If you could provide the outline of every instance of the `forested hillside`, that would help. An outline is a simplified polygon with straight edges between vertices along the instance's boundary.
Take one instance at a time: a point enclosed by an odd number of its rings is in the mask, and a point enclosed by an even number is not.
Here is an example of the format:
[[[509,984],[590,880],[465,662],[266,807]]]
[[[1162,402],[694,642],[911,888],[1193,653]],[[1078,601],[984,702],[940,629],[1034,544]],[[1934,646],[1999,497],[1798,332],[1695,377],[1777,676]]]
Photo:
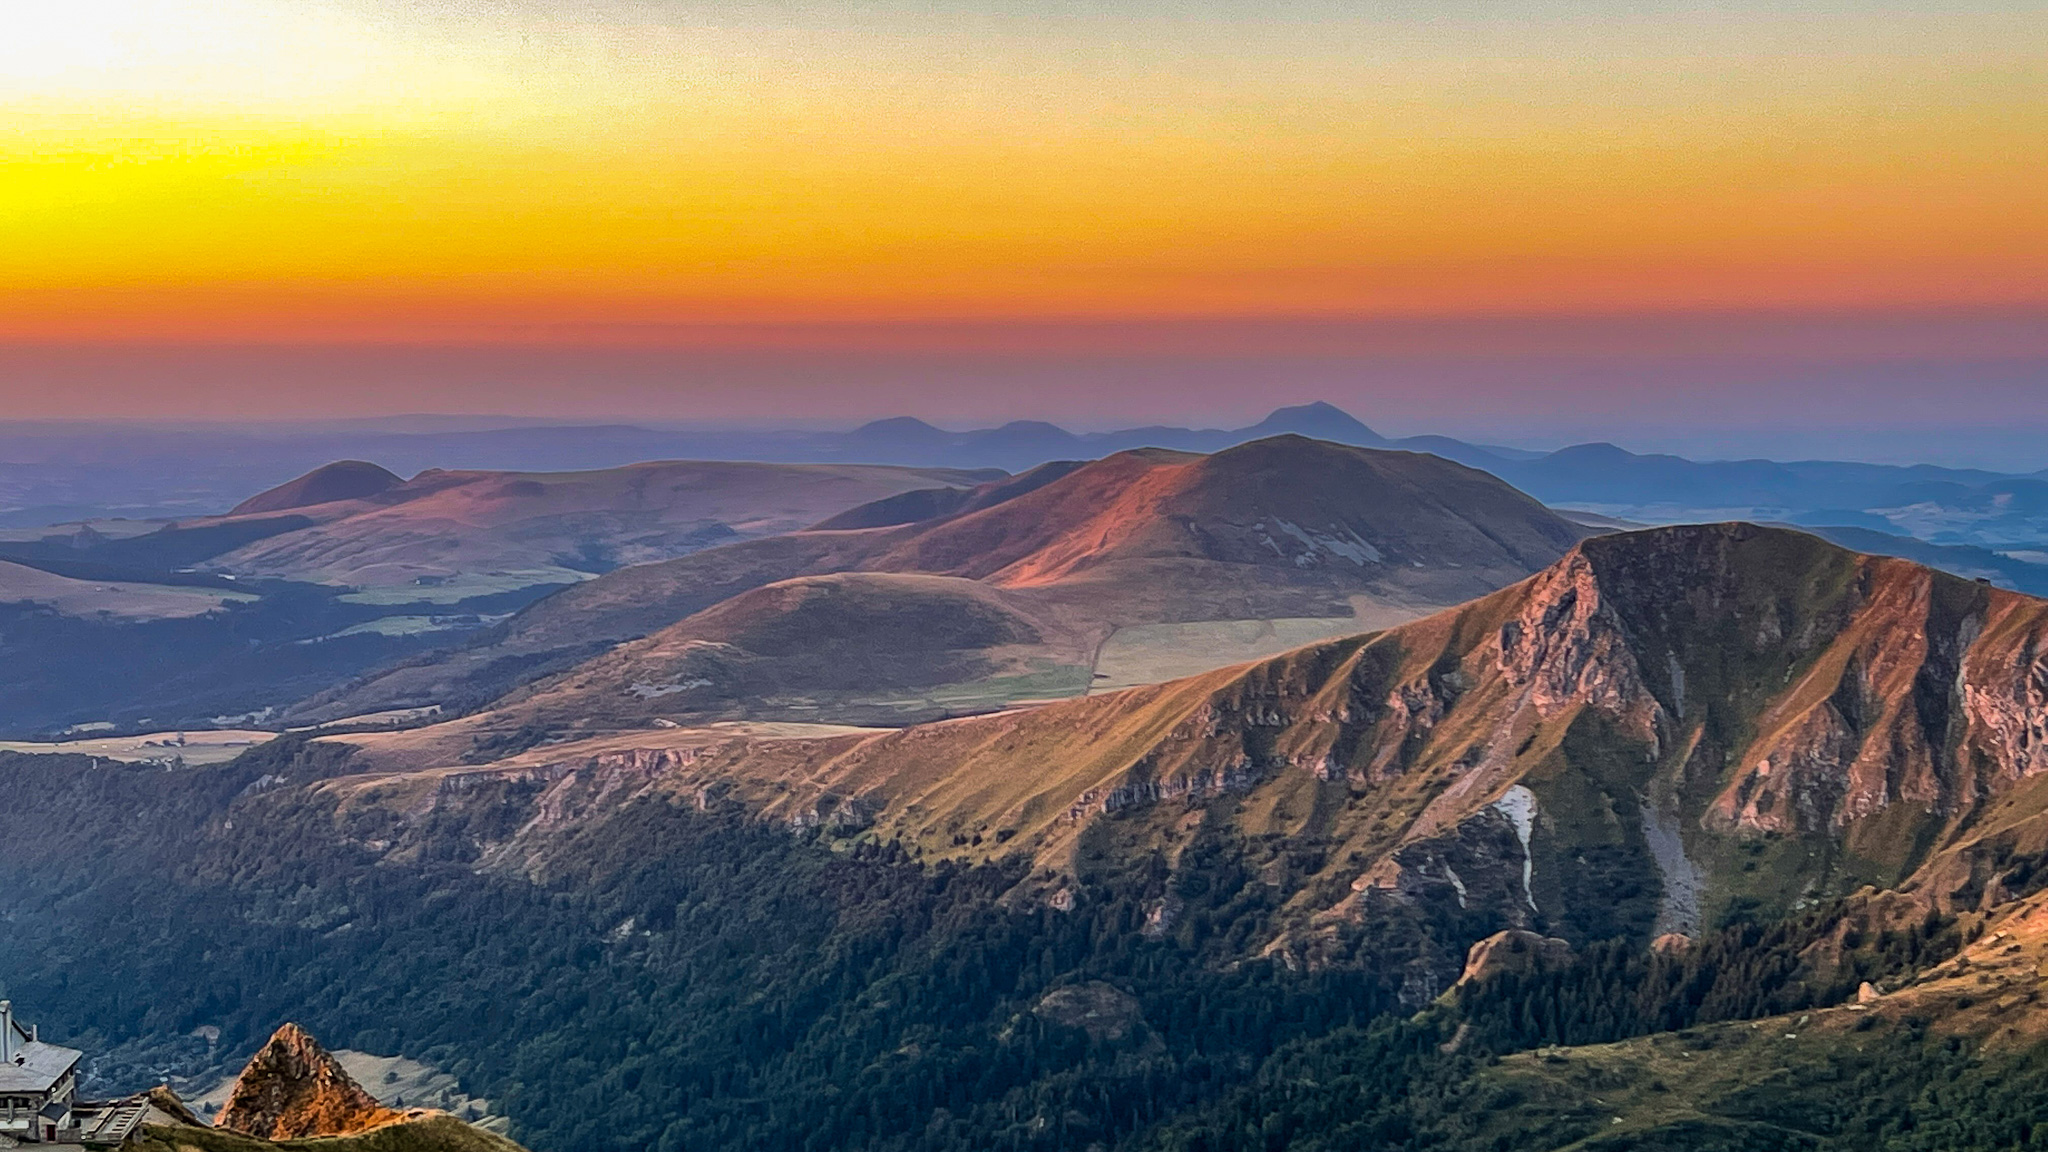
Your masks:
[[[10,992],[77,1036],[125,1055],[101,1076],[149,1080],[193,1028],[219,1026],[222,1052],[247,1052],[286,1016],[356,1049],[418,1053],[458,1073],[466,1089],[502,1100],[519,1140],[538,1149],[1258,1148],[1348,1146],[1368,1130],[1397,1147],[1551,1147],[1499,1140],[1473,1107],[1505,1108],[1516,1090],[1489,1079],[1496,1057],[1552,1043],[1580,1044],[1816,1007],[1852,996],[1860,980],[1897,981],[1953,952],[1977,922],[1850,901],[1779,925],[1734,924],[1680,955],[1650,955],[1639,940],[1599,945],[1563,968],[1494,975],[1413,1018],[1390,977],[1419,940],[1412,920],[1365,926],[1342,964],[1307,971],[1241,954],[1266,931],[1278,897],[1227,836],[1200,844],[1174,864],[1150,855],[1082,877],[1058,904],[1014,903],[1017,865],[922,865],[894,850],[761,824],[736,807],[639,800],[573,835],[540,878],[478,871],[476,845],[504,834],[492,821],[522,808],[511,794],[415,829],[322,805],[319,790],[280,786],[331,772],[321,753],[270,748],[231,766],[182,772],[12,758],[0,767],[9,806],[49,831],[8,843],[0,882],[12,931],[0,956]],[[1875,1038],[1920,1062],[1865,1110],[1903,1107],[1898,1093],[1973,1064],[1969,1043],[1943,1047],[1904,1024]],[[1559,1143],[1590,1123],[1569,1106],[1530,1101]],[[206,829],[202,838],[134,825],[135,802]],[[83,807],[101,816],[57,831],[45,819]],[[72,868],[30,866],[61,850]],[[1840,954],[1821,963],[1812,946],[1825,940]],[[1181,910],[1169,923],[1156,914],[1166,897]]]

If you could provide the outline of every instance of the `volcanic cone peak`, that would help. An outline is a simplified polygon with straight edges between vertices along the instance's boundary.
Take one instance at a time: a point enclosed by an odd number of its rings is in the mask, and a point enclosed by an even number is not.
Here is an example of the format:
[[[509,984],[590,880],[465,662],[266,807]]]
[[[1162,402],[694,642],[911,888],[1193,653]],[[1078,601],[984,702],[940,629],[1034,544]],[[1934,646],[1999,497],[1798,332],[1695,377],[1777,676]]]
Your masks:
[[[284,511],[340,501],[366,499],[383,493],[404,483],[401,477],[374,463],[356,460],[342,460],[325,465],[301,476],[251,497],[231,510],[230,516]]]
[[[258,1051],[238,1077],[215,1125],[257,1138],[275,1140],[346,1134],[361,1131],[403,1118],[403,1114],[384,1107],[350,1077],[337,1060],[297,1024],[287,1023]]]

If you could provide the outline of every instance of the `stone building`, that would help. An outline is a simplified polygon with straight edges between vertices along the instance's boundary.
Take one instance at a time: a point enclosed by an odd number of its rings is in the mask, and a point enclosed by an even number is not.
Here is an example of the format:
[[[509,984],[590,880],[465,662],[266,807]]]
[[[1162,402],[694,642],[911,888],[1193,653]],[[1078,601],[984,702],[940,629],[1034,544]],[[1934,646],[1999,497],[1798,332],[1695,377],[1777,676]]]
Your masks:
[[[119,1101],[85,1101],[78,1098],[78,1069],[83,1052],[40,1040],[37,1029],[15,1017],[11,1002],[0,1000],[0,1150],[30,1144],[73,1144],[107,1147],[125,1143],[139,1128],[148,1110],[148,1100],[141,1096]]]

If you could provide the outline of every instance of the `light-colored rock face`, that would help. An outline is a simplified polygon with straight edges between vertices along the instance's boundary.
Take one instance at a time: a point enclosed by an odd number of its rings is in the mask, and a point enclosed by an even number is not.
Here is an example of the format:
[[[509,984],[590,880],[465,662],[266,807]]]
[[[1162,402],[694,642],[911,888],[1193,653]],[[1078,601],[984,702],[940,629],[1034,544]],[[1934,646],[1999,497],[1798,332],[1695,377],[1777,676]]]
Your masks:
[[[1961,669],[1960,692],[1972,739],[2014,777],[2029,777],[2048,770],[2048,635],[2038,618],[2028,619],[2023,603],[2004,603],[1994,610],[1978,643],[1971,647]]]
[[[2048,653],[2044,653],[2042,604],[2028,598],[1973,587],[1897,561],[1866,559],[1853,605],[1836,628],[1813,637],[1813,652],[1785,662],[1785,685],[1754,714],[1754,738],[1733,759],[1706,819],[1718,829],[1739,834],[1835,834],[1900,803],[1936,817],[1952,817],[2048,767]]]
[[[1714,900],[1764,883],[1734,873],[1718,843],[1821,837],[1832,846],[1799,851],[1778,891],[1824,888],[1841,845],[1899,879],[1941,844],[1938,834],[1915,850],[1897,828],[1944,827],[2048,765],[2048,604],[1947,577],[1901,561],[1856,556],[1794,533],[1731,525],[1664,530],[1593,541],[1522,585],[1444,616],[1395,630],[1322,673],[1302,661],[1259,669],[1205,706],[1171,757],[1151,760],[1212,767],[1224,755],[1237,767],[1227,790],[1256,793],[1306,765],[1318,779],[1352,785],[1351,812],[1369,813],[1386,792],[1416,787],[1425,801],[1393,842],[1366,857],[1350,888],[1530,925],[1581,910],[1546,904],[1544,868],[1584,864],[1578,837],[1594,834],[1664,893],[1655,930],[1694,930]],[[1604,772],[1600,799],[1570,792],[1558,776]],[[1508,796],[1528,800],[1525,820],[1501,806]],[[1893,832],[1863,836],[1883,820]]]
[[[385,1108],[355,1082],[331,1055],[296,1024],[282,1026],[241,1072],[216,1120],[216,1126],[268,1141],[357,1133],[404,1118],[404,1114]]]
[[[1580,707],[1592,707],[1609,716],[1647,743],[1655,745],[1665,715],[1662,706],[1646,687],[1635,654],[1615,613],[1607,604],[1596,570],[1583,551],[1577,551],[1529,582],[1522,610],[1499,630],[1495,645],[1497,668],[1509,685],[1525,691],[1528,705],[1545,721]]]
[[[1589,707],[1641,741],[1653,758],[1717,711],[1721,733],[1747,742],[1712,748],[1686,772],[1718,778],[1719,790],[1703,815],[1706,824],[1731,835],[1833,834],[1898,804],[1946,817],[2048,767],[2048,655],[2041,602],[1949,578],[1901,561],[1858,557],[1779,532],[1728,524],[1595,540],[1525,584],[1516,615],[1499,629],[1499,671],[1545,721]],[[1654,691],[1644,669],[1659,672]]]
[[[1752,762],[1737,769],[1735,782],[1717,798],[1711,815],[1721,826],[1745,833],[1794,832],[1826,828],[1840,809],[1850,780],[1847,769],[1857,752],[1858,740],[1833,708],[1826,705],[1809,712],[1771,743],[1751,748]],[[1886,796],[1880,791],[1861,797],[1859,807],[1871,812],[1883,806]]]

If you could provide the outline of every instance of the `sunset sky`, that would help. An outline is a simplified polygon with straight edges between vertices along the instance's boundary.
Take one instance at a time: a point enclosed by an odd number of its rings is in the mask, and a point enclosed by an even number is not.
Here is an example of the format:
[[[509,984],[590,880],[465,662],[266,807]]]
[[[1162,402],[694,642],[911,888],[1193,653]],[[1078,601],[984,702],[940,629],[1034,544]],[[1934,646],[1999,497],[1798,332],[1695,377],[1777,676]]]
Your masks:
[[[818,354],[1004,358],[1178,356],[1180,333],[1242,332],[1258,356],[1292,352],[1287,324],[1323,325],[1361,365],[1382,354],[1388,324],[1465,324],[1447,349],[1531,356],[1548,338],[1531,321],[1564,320],[1576,356],[1622,355],[1671,318],[1725,318],[1708,351],[1741,357],[1749,334],[1812,315],[1838,337],[1869,317],[1908,316],[1930,342],[1874,357],[1864,338],[1831,338],[1830,363],[1996,361],[2009,387],[2048,355],[2024,330],[2048,313],[2048,6],[2041,3],[1625,3],[1558,0],[1088,4],[1022,0],[689,4],[657,0],[68,0],[11,6],[0,42],[0,368],[0,399],[31,415],[209,407],[208,399],[151,388],[144,348],[229,349],[219,394],[259,403],[293,348],[323,381],[370,349],[476,349],[462,371],[411,371],[401,395],[364,392],[369,409],[549,409],[502,390],[506,348],[592,349],[592,365],[666,354],[709,390],[708,357],[787,358],[816,389]],[[729,414],[772,409],[795,392],[680,396]],[[1966,337],[1988,315],[2006,326],[1990,352]],[[603,409],[606,374],[582,374]],[[612,409],[645,407],[625,388]]]

